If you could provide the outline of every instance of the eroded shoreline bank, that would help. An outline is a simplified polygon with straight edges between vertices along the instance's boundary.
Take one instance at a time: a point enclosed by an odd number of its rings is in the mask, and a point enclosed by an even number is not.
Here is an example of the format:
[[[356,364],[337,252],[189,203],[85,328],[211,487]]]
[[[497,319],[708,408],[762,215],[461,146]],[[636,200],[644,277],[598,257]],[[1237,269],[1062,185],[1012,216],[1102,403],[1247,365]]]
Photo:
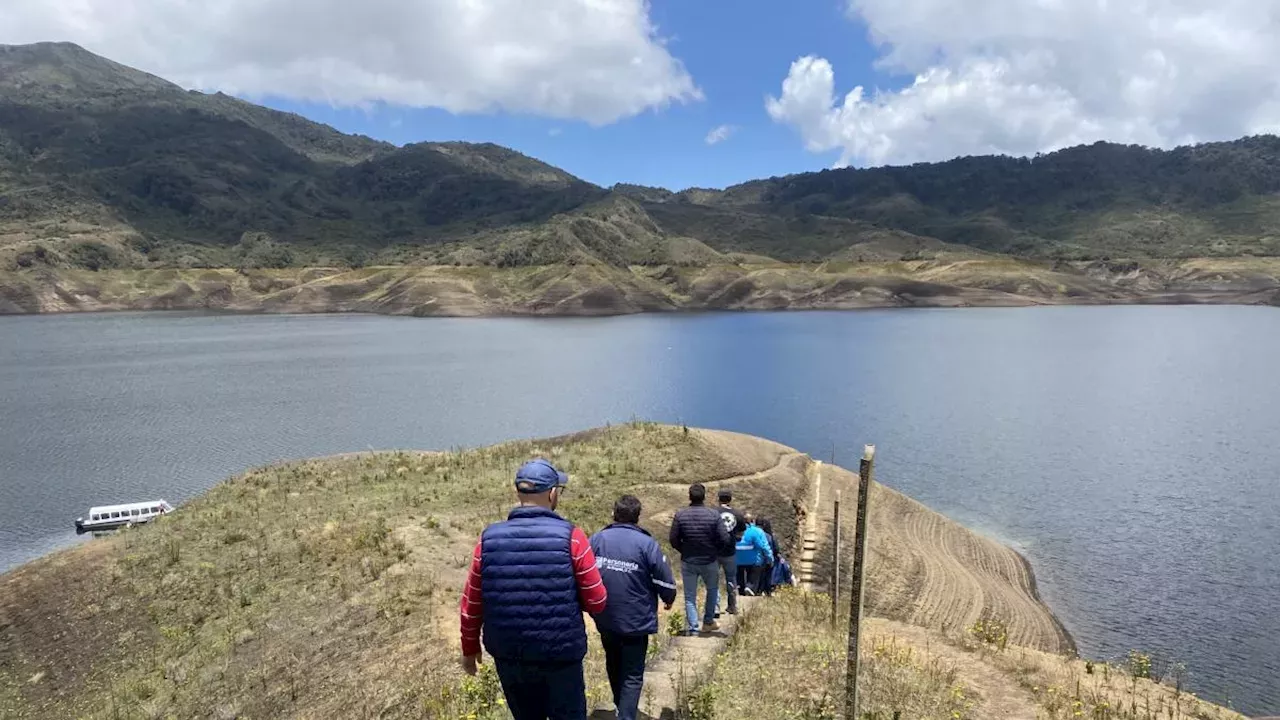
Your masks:
[[[86,270],[48,269],[0,273],[0,315],[108,311],[205,310],[246,313],[361,313],[445,317],[608,316],[640,313],[723,310],[836,310],[882,308],[1013,307],[1047,305],[1213,304],[1280,305],[1280,258],[1180,261],[1136,269],[1130,264],[1095,270],[1003,261],[727,265],[695,267],[662,266],[621,268],[601,265],[510,267],[403,266],[359,269],[311,268],[276,270]]]

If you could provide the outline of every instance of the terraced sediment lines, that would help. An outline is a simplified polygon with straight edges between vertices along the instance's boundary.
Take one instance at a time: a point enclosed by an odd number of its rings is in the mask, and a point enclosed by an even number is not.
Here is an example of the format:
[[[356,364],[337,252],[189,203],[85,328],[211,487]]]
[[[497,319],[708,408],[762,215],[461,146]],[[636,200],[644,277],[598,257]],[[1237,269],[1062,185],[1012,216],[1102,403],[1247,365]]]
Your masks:
[[[1240,258],[1144,261],[1141,268],[1118,274],[1091,265],[1060,271],[1041,264],[997,258],[954,261],[783,263],[772,261],[621,267],[599,262],[502,268],[488,265],[394,265],[361,268],[325,267],[276,269],[156,268],[86,270],[56,267],[6,271],[14,262],[0,245],[0,314],[137,310],[215,309],[238,312],[352,312],[426,316],[574,315],[590,316],[684,310],[848,309],[882,307],[982,307],[1078,304],[1190,303],[1280,304],[1280,258]]]
[[[946,632],[960,631],[982,618],[996,618],[1008,626],[1008,643],[1053,652],[1074,652],[1074,645],[1068,633],[1036,593],[1034,576],[1028,563],[1012,549],[977,534],[900,493],[877,483],[873,485],[869,514],[868,570],[865,585],[865,608],[869,614]],[[824,473],[828,486],[841,489],[846,508],[843,530],[850,539],[854,522],[853,504],[857,491],[857,475],[842,468],[828,466]],[[819,559],[831,553],[829,537],[821,538]],[[830,565],[818,569],[821,577],[830,577]]]
[[[927,627],[956,629],[970,626],[981,619],[994,618],[1007,624],[1009,644],[1057,652],[1074,651],[1074,645],[1069,635],[1036,594],[1034,576],[1028,563],[1012,549],[976,534],[906,496],[879,485],[872,496],[872,528],[893,528],[893,532],[876,532],[869,547],[872,555],[867,602],[873,613]],[[913,572],[904,574],[901,569],[910,567]]]
[[[1037,596],[1032,568],[1014,550],[969,530],[916,501],[878,483],[873,485],[865,592],[866,614],[947,632],[959,631],[982,618],[998,618],[1009,627],[1008,643],[1053,652],[1073,652],[1074,643],[1048,607]],[[748,436],[722,432],[692,431],[725,459],[725,471],[739,474],[705,480],[710,497],[719,486],[736,489],[735,505],[772,517],[784,547],[793,548],[794,570],[803,587],[816,591],[828,591],[833,570],[834,504],[839,492],[842,506],[844,564],[842,582],[848,587],[857,494],[857,474],[840,467],[817,462],[791,448]],[[669,527],[670,513],[652,520],[656,524]],[[779,518],[789,522],[794,535],[779,527]],[[665,491],[682,494],[687,486],[675,485]],[[783,497],[795,498],[796,504],[784,506]],[[796,511],[797,506],[806,509],[802,519]]]

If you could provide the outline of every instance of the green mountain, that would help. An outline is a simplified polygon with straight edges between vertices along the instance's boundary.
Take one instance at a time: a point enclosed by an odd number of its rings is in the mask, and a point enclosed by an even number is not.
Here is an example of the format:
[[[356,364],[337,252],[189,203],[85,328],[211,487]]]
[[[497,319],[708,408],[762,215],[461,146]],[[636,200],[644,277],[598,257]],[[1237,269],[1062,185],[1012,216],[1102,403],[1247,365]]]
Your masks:
[[[990,251],[1027,256],[1085,258],[1113,255],[1136,257],[1171,257],[1280,254],[1280,206],[1274,196],[1280,189],[1280,137],[1258,136],[1231,142],[1210,143],[1167,151],[1099,142],[1030,158],[974,157],[900,167],[831,170],[751,182],[721,191],[694,190],[646,201],[662,204],[689,204],[811,222],[816,218],[843,218]],[[777,248],[782,256],[801,257],[808,247]],[[677,213],[672,226],[681,227]]]
[[[189,92],[156,77],[113,63],[68,43],[0,47],[0,219],[11,236],[31,235],[30,229],[74,222],[99,229],[101,250],[85,254],[97,264],[229,264],[229,247],[269,264],[316,261],[316,252],[355,258],[401,243],[432,245],[472,237],[509,226],[541,222],[606,196],[606,191],[519,153],[490,144],[424,143],[399,148],[225,96]],[[109,241],[127,236],[124,247]],[[270,252],[258,252],[269,237]]]
[[[750,182],[722,190],[691,189],[680,192],[630,185],[601,188],[520,153],[491,144],[425,143],[397,147],[223,95],[190,91],[62,42],[0,47],[0,269],[77,268],[220,268],[388,265],[704,265],[729,262],[869,262],[979,259],[1002,255],[1056,261],[1280,255],[1280,139],[1267,136],[1164,151],[1102,143],[1030,158],[978,157],[904,167],[832,170]]]

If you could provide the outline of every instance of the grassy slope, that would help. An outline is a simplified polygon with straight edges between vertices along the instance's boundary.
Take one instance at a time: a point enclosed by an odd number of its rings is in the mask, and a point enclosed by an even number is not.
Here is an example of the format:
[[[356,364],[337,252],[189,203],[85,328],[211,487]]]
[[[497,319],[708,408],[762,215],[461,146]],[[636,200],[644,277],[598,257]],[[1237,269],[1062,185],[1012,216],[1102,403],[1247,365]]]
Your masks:
[[[471,547],[481,527],[503,516],[512,499],[509,479],[516,464],[536,453],[552,457],[574,475],[563,511],[590,531],[605,525],[617,494],[635,491],[653,514],[679,505],[686,482],[713,481],[772,467],[782,448],[760,441],[750,441],[750,452],[721,452],[733,446],[733,436],[640,424],[545,441],[513,443],[466,452],[363,455],[265,468],[226,482],[158,524],[62,552],[18,569],[0,579],[0,716],[19,718],[132,717],[444,717],[476,708],[486,690],[473,684],[460,685],[456,667],[456,602]],[[782,511],[791,507],[780,492],[801,492],[797,484],[739,484],[744,503]],[[592,661],[593,699],[602,698],[603,675]],[[788,519],[775,513],[783,530]]]
[[[1018,647],[989,644],[964,627],[945,633],[873,617],[865,625],[860,648],[860,717],[888,720],[897,712],[914,720],[1072,720],[1079,717],[1100,720],[1176,719],[1181,720],[1244,720],[1240,714],[1202,701],[1170,685],[1132,677],[1127,667],[1085,661]],[[712,682],[691,696],[699,720],[719,718],[768,718],[782,720],[836,720],[843,708],[847,646],[846,622],[830,625],[830,602],[826,596],[785,592],[770,602],[760,604],[718,662]],[[842,620],[847,617],[847,605],[841,609]]]
[[[798,529],[792,500],[808,495],[809,459],[779,445],[746,436],[635,423],[552,440],[519,442],[463,452],[359,455],[263,468],[228,481],[159,523],[44,558],[0,577],[0,716],[20,718],[123,717],[458,717],[494,701],[492,678],[462,682],[453,663],[456,648],[454,608],[471,546],[483,525],[501,517],[511,501],[509,479],[513,466],[534,454],[549,455],[574,475],[563,511],[590,531],[606,524],[611,503],[620,492],[636,492],[646,504],[645,524],[663,539],[673,510],[683,504],[685,487],[693,481],[733,485],[740,505],[770,516],[784,546],[793,546]],[[595,647],[588,667],[593,705],[607,694]],[[872,561],[875,573],[910,572],[887,555]],[[894,519],[875,518],[884,535],[896,532]],[[1050,617],[1047,609],[1032,602],[1023,612]],[[918,586],[924,597],[935,596],[933,578]],[[1015,583],[1000,591],[1030,596]],[[972,555],[980,559],[990,548],[977,547]]]

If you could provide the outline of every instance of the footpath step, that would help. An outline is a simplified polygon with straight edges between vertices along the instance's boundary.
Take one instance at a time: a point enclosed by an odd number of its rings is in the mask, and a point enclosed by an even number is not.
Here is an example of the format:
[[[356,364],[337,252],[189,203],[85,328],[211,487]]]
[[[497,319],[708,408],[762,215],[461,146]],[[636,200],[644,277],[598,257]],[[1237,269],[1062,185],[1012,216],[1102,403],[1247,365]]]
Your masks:
[[[754,605],[768,599],[753,597],[738,597],[738,615],[722,614],[718,621],[720,629],[713,633],[672,638],[667,648],[645,668],[645,698],[642,702],[642,715],[656,719],[674,718],[681,684],[694,685],[709,671],[716,655],[722,651],[737,629],[740,619],[750,612]]]

